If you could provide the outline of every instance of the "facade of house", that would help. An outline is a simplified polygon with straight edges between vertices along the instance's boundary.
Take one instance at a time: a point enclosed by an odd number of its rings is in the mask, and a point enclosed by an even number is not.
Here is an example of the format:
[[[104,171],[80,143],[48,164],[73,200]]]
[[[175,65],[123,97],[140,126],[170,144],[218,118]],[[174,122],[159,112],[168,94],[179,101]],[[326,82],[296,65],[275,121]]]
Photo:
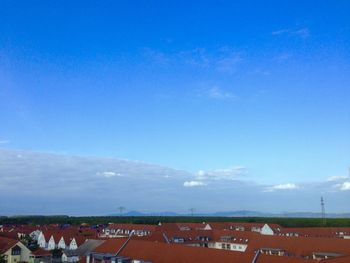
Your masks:
[[[142,236],[147,236],[149,235],[156,230],[156,226],[152,225],[132,224],[110,224],[105,228],[103,229],[103,233],[100,237],[108,237],[110,238],[127,236],[131,235]]]
[[[236,238],[232,236],[221,236],[220,239],[213,242],[210,242],[208,245],[209,248],[221,249],[228,250],[243,252],[245,252],[247,248],[248,244],[248,239]]]
[[[2,237],[0,237],[0,252],[4,257],[7,262],[7,263],[11,263],[28,262],[29,260],[30,255],[31,251],[22,243],[19,241]]]
[[[264,224],[264,225],[260,230],[260,234],[265,235],[274,235],[274,231],[272,229],[268,224]]]
[[[104,240],[99,240],[89,239],[81,245],[76,249],[72,250],[64,249],[62,255],[62,262],[66,262],[73,263],[78,261],[82,258],[87,256],[91,251],[104,242]]]
[[[61,234],[60,233],[46,234],[47,236],[46,238],[44,232],[40,232],[37,242],[39,247],[46,250],[62,249],[66,249],[73,250],[78,248],[78,245],[75,237],[71,237],[67,236],[65,237]]]

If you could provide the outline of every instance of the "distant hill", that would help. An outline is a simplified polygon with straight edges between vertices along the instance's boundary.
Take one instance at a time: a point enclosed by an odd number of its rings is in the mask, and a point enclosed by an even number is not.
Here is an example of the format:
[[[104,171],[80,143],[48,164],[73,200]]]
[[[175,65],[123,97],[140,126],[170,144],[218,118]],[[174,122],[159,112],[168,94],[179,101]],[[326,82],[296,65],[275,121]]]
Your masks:
[[[229,211],[209,213],[195,213],[194,216],[215,217],[278,217],[299,218],[322,218],[322,213],[304,212],[280,213],[265,213],[256,211],[242,210],[237,211]],[[130,211],[122,214],[125,216],[172,216],[176,216],[180,217],[185,216],[189,216],[189,213],[162,212],[155,212],[145,213],[137,211]],[[325,215],[328,218],[350,218],[350,213],[344,213],[340,214],[334,213],[329,213]],[[120,214],[115,213],[107,216],[119,216]]]

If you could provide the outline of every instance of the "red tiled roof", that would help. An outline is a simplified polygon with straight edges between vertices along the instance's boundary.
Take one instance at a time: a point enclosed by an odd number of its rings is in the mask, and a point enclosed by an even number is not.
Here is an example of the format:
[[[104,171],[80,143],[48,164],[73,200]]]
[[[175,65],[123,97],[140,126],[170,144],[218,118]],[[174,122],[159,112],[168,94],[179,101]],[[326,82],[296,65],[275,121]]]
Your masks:
[[[245,263],[251,262],[253,255],[249,253],[250,254],[235,252],[229,252],[221,250],[194,247],[182,246],[184,245],[167,244],[155,242],[135,240],[131,239],[118,255],[135,259],[140,259],[150,261],[154,263],[192,263],[197,262],[206,263],[213,262],[230,263],[234,262]],[[94,252],[105,253],[116,253],[124,243],[126,240],[125,238],[109,239],[100,246],[95,249]]]
[[[126,238],[115,238],[113,239],[109,239],[107,240],[102,244],[94,249],[93,252],[102,253],[110,253],[114,254],[117,253],[120,248],[125,242],[128,239]]]
[[[77,228],[66,228],[68,229],[64,229],[46,230],[42,231],[44,235],[46,242],[48,242],[52,235],[56,244],[57,243],[58,243],[63,236],[66,245],[69,245],[73,238],[76,240],[78,246],[85,242],[87,240],[85,239],[90,239],[95,238],[93,239],[98,239],[98,232],[95,230],[88,229],[81,230]]]
[[[39,248],[36,250],[31,252],[31,255],[36,256],[50,256],[52,255],[50,251],[47,251],[40,248]]]
[[[274,236],[270,236],[262,235],[254,233],[248,233],[250,234],[245,236],[249,239],[248,251],[253,251],[257,249],[265,247],[282,249],[297,256],[308,256],[315,252],[339,253],[345,255],[350,255],[350,240],[337,238],[330,239],[330,238],[299,237]]]
[[[19,242],[18,240],[6,238],[4,237],[0,237],[0,253],[6,252],[9,249],[15,245]]]
[[[328,259],[322,260],[319,262],[326,263],[349,263],[350,261],[350,256],[343,256],[341,257],[332,258]]]
[[[216,222],[212,223],[209,223],[209,224],[213,230],[225,230],[234,229],[237,227],[243,227],[244,229],[244,231],[251,231],[253,227],[254,228],[261,228],[266,224],[264,223],[255,223],[237,222]],[[273,224],[267,223],[267,224],[271,229],[275,231],[278,229],[282,229],[282,227],[281,226],[277,224]]]
[[[311,260],[307,260],[295,257],[279,256],[269,256],[271,255],[260,254],[256,263],[317,263],[318,261]]]
[[[156,225],[138,224],[116,224],[112,223],[108,225],[107,228],[112,229],[116,229],[133,230],[140,230],[151,231],[155,231],[157,226]]]
[[[118,255],[134,259],[150,261],[154,263],[196,263],[194,262],[209,263],[217,262],[224,263],[251,263],[255,253],[245,253],[230,251],[214,249],[195,247],[186,246],[175,244],[166,244],[157,242],[143,241],[131,239]],[[119,238],[117,239],[112,239],[108,240],[103,244],[95,249],[94,252],[115,254],[125,242],[127,238]],[[305,263],[307,261],[299,258],[289,257],[269,256],[261,254],[259,255],[257,263]]]
[[[286,228],[282,229],[281,234],[293,233],[297,233],[299,236],[303,236],[324,237],[336,237],[340,235],[339,233],[341,232],[346,235],[350,235],[350,228],[340,227],[339,228],[335,227],[309,227],[307,228]]]

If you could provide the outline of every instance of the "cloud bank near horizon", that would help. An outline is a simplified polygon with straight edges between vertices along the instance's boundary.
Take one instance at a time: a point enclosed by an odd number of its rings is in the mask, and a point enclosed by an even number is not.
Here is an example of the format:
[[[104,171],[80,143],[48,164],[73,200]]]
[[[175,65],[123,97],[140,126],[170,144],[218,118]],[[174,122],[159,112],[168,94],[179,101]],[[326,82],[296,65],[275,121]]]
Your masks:
[[[192,173],[137,161],[133,161],[113,158],[101,158],[60,155],[48,153],[0,149],[0,210],[5,214],[106,214],[115,212],[120,205],[125,206],[130,210],[153,211],[169,211],[180,212],[187,211],[189,207],[196,207],[196,211],[210,212],[240,210],[254,210],[268,212],[295,211],[318,211],[319,199],[321,195],[332,202],[331,211],[336,212],[346,212],[346,206],[344,202],[350,193],[350,176],[332,176],[322,181],[298,183],[292,182],[277,182],[273,185],[268,185],[253,181],[249,177],[248,168],[240,166],[235,166],[207,171],[200,170],[196,173]]]

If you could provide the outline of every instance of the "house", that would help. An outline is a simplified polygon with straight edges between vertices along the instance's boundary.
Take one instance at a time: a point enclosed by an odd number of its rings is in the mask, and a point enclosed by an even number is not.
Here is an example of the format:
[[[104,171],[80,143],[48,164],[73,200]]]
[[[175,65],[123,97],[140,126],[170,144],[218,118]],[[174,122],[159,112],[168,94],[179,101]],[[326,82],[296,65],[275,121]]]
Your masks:
[[[225,235],[221,235],[224,233],[214,233],[213,242],[209,243],[209,248],[221,249],[228,250],[243,252],[245,252],[247,248],[249,239],[245,238],[243,238],[239,235],[230,231],[230,233],[225,233]],[[220,235],[220,237],[216,236]]]
[[[201,230],[212,230],[210,224],[204,222],[202,223],[159,223],[156,229],[158,230],[156,231],[174,231],[178,230],[182,231]]]
[[[4,255],[5,260],[9,263],[28,262],[29,260],[30,255],[31,251],[23,244],[19,241],[14,239],[4,238],[6,237],[0,237],[0,254]]]
[[[91,240],[86,240],[83,244],[76,249],[72,250],[67,249],[63,250],[62,257],[62,262],[67,262],[71,263],[74,262],[78,262],[81,258],[85,257],[94,249],[100,245],[105,241],[103,240],[99,240],[89,239]]]
[[[29,263],[51,263],[52,261],[52,256],[51,252],[44,250],[40,248],[32,252],[31,253],[29,259]]]
[[[262,235],[273,235],[277,234],[281,231],[282,227],[280,225],[276,224],[253,223],[230,222],[221,222],[219,223],[209,223],[212,229],[215,230],[232,230],[239,231],[256,232],[261,234]]]
[[[320,237],[339,238],[350,239],[350,228],[342,227],[310,227],[306,228],[285,228],[280,231],[280,235],[289,236],[293,236],[312,237]]]
[[[83,243],[86,239],[85,237],[78,234],[74,232],[60,231],[44,231],[46,232],[41,231],[38,237],[37,244],[38,242],[39,247],[44,249],[46,250],[63,249],[67,249],[72,250],[77,249],[79,245]]]
[[[119,238],[117,239],[110,239],[105,242],[92,251],[86,258],[86,263],[107,263],[129,262],[138,263],[142,262],[163,263],[194,263],[198,262],[203,263],[211,263],[215,262],[226,263],[232,263],[236,262],[243,263],[307,263],[307,261],[297,258],[282,257],[263,255],[256,257],[256,253],[244,253],[232,251],[229,252],[221,250],[187,246],[175,244],[170,244],[132,239]]]
[[[118,237],[129,236],[130,234],[138,236],[147,236],[149,235],[156,230],[156,226],[155,225],[135,224],[114,224],[110,223],[104,230],[103,228],[103,234],[99,236],[104,237],[110,237],[108,238]]]

